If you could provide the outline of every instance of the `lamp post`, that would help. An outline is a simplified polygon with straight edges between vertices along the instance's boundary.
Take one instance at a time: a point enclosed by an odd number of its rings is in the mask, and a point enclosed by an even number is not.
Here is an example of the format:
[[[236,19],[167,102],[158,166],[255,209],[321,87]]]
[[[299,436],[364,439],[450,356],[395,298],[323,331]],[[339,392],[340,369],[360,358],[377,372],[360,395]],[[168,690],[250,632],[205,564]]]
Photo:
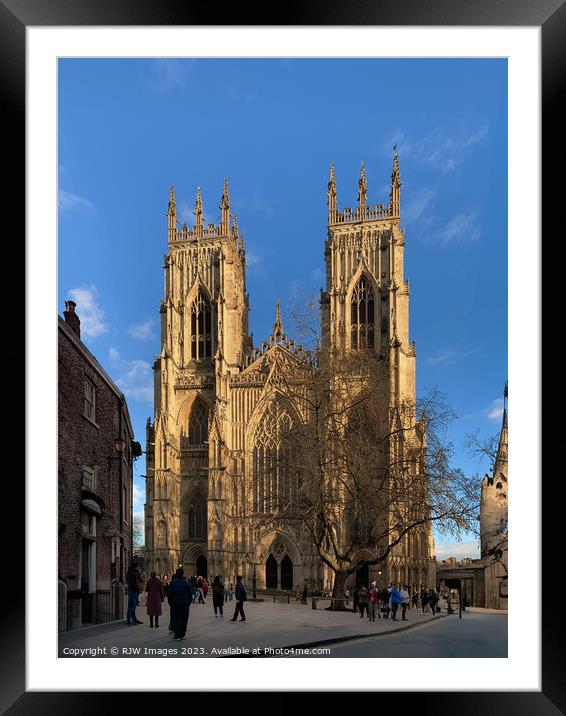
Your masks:
[[[253,599],[256,600],[256,589],[257,585],[256,568],[257,565],[262,563],[263,559],[263,556],[260,552],[259,558],[259,562],[256,562],[252,555],[248,554],[246,556],[248,562],[252,561],[253,566],[252,587],[252,591]]]

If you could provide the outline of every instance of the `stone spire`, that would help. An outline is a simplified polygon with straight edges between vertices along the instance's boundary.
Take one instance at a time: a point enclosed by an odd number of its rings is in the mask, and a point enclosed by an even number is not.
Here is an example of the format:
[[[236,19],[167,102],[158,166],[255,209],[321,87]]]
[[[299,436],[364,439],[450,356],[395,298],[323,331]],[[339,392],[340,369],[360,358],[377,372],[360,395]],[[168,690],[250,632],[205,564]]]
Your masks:
[[[360,178],[358,184],[358,200],[360,207],[365,207],[367,200],[367,183],[365,173],[365,168],[364,163],[362,160]]]
[[[330,164],[330,176],[328,184],[327,196],[328,212],[328,223],[334,223],[336,218],[336,208],[337,196],[335,176],[334,169],[334,164]]]
[[[280,337],[280,340],[285,340],[284,328],[281,320],[280,307],[280,302],[277,298],[276,305],[275,321],[271,338],[272,338],[273,342],[278,342],[276,337]]]
[[[508,425],[507,408],[508,384],[506,381],[504,389],[504,406],[502,420],[502,425],[499,438],[498,448],[493,471],[493,478],[496,479],[502,476],[507,479],[508,444]]]
[[[224,182],[223,191],[220,208],[222,213],[221,224],[222,222],[222,233],[226,235],[229,234],[230,226],[230,199],[227,179],[225,177]]]
[[[393,170],[391,176],[391,186],[390,201],[391,215],[395,217],[400,217],[400,190],[401,184],[399,167],[397,150],[395,144],[394,148],[393,163]]]
[[[170,243],[175,240],[176,234],[176,203],[175,199],[174,188],[172,184],[170,189],[167,213],[168,217],[168,238]]]
[[[203,232],[203,209],[200,188],[201,187],[197,187],[197,191],[194,214],[195,216],[195,226],[197,237],[202,236]]]

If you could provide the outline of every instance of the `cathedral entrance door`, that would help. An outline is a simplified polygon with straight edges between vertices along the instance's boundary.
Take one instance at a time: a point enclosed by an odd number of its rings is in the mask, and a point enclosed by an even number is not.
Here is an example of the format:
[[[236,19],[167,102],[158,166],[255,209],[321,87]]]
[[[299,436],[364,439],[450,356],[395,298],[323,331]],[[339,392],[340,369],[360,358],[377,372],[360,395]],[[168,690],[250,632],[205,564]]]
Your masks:
[[[277,563],[274,557],[270,554],[266,562],[266,589],[277,589],[278,583],[278,568]]]
[[[204,578],[208,578],[207,569],[207,560],[204,555],[200,555],[196,560],[196,564],[197,576],[201,576]]]
[[[289,556],[285,554],[285,556],[281,562],[281,589],[286,590],[293,590],[293,563]]]
[[[359,589],[363,586],[367,587],[369,584],[369,568],[368,564],[364,564],[363,566],[359,568],[356,572],[356,585]]]

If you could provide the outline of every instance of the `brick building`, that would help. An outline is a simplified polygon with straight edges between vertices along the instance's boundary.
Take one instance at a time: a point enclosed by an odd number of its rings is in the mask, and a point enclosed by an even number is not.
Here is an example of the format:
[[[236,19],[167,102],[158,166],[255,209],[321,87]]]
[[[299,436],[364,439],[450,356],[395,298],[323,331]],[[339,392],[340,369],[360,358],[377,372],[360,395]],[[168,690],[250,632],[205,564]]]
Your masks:
[[[67,301],[63,319],[59,316],[58,325],[58,580],[59,631],[74,628],[82,624],[106,622],[124,617],[125,575],[132,551],[132,501],[133,459],[141,454],[140,444],[133,441],[133,431],[124,395],[80,339],[80,322],[74,301]]]

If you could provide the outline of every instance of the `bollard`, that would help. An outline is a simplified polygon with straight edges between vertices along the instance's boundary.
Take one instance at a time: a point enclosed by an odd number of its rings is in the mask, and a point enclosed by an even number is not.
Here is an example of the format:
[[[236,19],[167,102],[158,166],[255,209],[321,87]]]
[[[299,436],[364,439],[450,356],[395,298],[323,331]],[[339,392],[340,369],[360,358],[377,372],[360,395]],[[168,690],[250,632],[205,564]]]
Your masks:
[[[312,600],[312,609],[317,609],[317,599],[313,597]]]

